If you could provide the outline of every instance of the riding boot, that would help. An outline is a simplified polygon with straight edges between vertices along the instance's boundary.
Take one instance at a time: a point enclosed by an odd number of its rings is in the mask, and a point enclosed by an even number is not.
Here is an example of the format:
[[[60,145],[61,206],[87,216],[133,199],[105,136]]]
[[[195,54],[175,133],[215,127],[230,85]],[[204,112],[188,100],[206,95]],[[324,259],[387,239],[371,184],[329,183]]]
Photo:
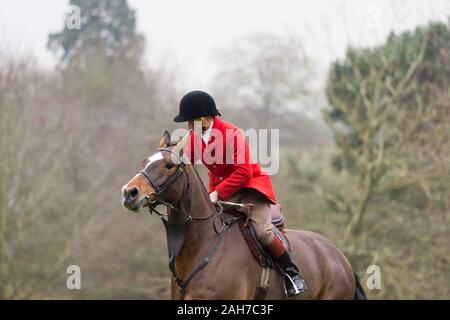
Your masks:
[[[304,281],[301,276],[298,268],[293,261],[289,252],[285,247],[281,240],[276,236],[268,248],[275,262],[278,266],[283,275],[286,291],[287,296],[290,297],[305,292],[307,288]]]

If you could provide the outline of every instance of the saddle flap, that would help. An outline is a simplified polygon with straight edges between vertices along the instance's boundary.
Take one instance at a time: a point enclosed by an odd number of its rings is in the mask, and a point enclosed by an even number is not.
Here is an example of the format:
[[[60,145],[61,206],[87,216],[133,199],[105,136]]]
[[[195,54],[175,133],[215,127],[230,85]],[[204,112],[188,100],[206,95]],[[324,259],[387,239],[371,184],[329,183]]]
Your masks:
[[[273,268],[275,264],[271,256],[265,249],[261,243],[258,239],[252,223],[246,219],[246,216],[239,210],[227,210],[224,214],[228,214],[237,218],[245,218],[238,220],[238,224],[242,235],[249,248],[256,260],[262,267],[266,267]],[[274,225],[273,228],[275,234],[285,245],[288,250],[290,249],[287,239],[277,226]],[[283,225],[284,228],[284,222]]]

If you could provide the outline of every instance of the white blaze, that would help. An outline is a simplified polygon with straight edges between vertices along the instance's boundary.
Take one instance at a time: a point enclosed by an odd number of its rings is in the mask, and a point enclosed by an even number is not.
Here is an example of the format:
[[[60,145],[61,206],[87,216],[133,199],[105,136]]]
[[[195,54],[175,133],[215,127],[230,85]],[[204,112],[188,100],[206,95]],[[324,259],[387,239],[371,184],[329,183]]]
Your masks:
[[[162,160],[163,158],[163,154],[160,152],[157,153],[148,158],[149,161],[146,166],[147,167],[151,164],[159,160]]]

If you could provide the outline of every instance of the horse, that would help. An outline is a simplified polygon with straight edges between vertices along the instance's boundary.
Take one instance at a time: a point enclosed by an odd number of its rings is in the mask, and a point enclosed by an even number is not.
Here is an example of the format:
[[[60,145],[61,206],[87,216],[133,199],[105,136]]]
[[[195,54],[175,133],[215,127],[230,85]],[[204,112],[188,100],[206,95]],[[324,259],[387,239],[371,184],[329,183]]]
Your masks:
[[[169,266],[173,276],[171,282],[171,299],[250,300],[255,298],[262,267],[254,258],[238,227],[232,223],[223,223],[219,231],[217,229],[217,219],[222,212],[211,202],[207,191],[193,165],[183,162],[182,151],[189,138],[185,137],[177,144],[170,143],[170,135],[166,130],[160,140],[160,145],[155,153],[141,162],[141,170],[122,189],[122,204],[127,210],[136,211],[143,207],[148,207],[161,215],[166,228],[169,250]],[[288,240],[293,258],[300,269],[308,289],[303,294],[296,295],[294,299],[349,299],[364,300],[366,296],[348,260],[340,250],[324,237],[314,232],[284,228],[283,233]],[[262,299],[278,300],[287,299],[281,273],[272,268],[268,277],[269,288]],[[167,212],[164,216],[155,209],[156,205],[166,205]]]

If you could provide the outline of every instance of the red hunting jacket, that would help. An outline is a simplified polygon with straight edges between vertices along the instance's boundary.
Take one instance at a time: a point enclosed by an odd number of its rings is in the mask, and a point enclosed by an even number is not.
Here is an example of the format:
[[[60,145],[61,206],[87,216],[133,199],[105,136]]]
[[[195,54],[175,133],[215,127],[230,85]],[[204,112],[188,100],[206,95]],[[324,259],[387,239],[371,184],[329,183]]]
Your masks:
[[[202,138],[197,135],[193,132],[191,136],[191,144],[185,149],[185,154],[193,164],[202,162],[208,169],[208,176],[209,180],[208,187],[210,193],[216,190],[222,200],[229,200],[239,190],[243,188],[252,188],[258,191],[262,194],[272,203],[277,203],[276,198],[269,175],[261,169],[260,165],[252,160],[247,142],[242,131],[237,127],[230,123],[215,117],[207,146]]]

